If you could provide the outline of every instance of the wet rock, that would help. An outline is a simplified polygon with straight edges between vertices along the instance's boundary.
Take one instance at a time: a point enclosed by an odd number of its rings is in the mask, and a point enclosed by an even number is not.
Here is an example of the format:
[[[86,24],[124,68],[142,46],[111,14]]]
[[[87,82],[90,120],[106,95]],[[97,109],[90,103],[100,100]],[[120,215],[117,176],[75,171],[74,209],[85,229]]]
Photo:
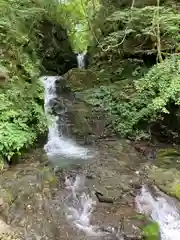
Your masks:
[[[142,232],[140,226],[142,226],[142,222],[134,218],[130,218],[128,217],[125,219],[121,219],[120,223],[118,227],[111,227],[103,228],[101,229],[104,233],[108,234],[102,239],[105,240],[141,240],[143,239]]]
[[[55,177],[48,167],[42,167],[44,160],[44,152],[39,149],[33,151],[26,155],[23,155],[24,161],[5,172],[0,177],[0,181],[3,185],[3,189],[12,190],[13,194],[8,213],[8,223],[13,223],[13,226],[17,226],[24,235],[24,226],[27,226],[27,235],[23,239],[33,239],[37,236],[51,240],[60,239],[64,240],[81,239],[87,239],[75,235],[78,234],[83,234],[73,229],[72,227],[64,216],[66,209],[66,198],[70,192],[65,188],[64,181],[65,177],[69,176],[74,177],[79,174],[83,174],[90,177],[86,177],[85,190],[94,198],[93,193],[97,190],[101,192],[105,197],[116,199],[113,204],[98,202],[96,198],[97,205],[92,214],[92,224],[96,226],[117,226],[122,217],[124,217],[124,240],[139,240],[140,232],[138,221],[132,220],[128,217],[134,215],[134,197],[129,195],[131,195],[134,187],[132,183],[138,183],[139,175],[135,175],[135,170],[140,168],[138,166],[139,157],[131,159],[128,152],[134,151],[133,146],[127,147],[128,143],[121,140],[114,140],[110,142],[101,140],[102,144],[98,142],[97,146],[99,154],[89,161],[89,160],[82,166],[77,169],[74,168],[61,170]],[[106,239],[113,240],[118,240],[122,238],[114,232],[111,232]],[[117,201],[118,196],[123,201]],[[61,157],[57,159],[61,162]],[[128,170],[130,166],[133,170]]]
[[[179,149],[171,147],[172,148],[168,147],[169,148],[158,149],[157,151],[155,164],[159,167],[166,168],[176,168],[180,170],[180,153]]]
[[[49,104],[51,109],[51,113],[54,115],[57,115],[63,113],[64,110],[65,112],[65,106],[62,99],[61,98],[57,99],[58,98],[55,98],[51,100],[50,99]]]
[[[100,138],[106,136],[110,134],[107,129],[106,126],[106,121],[104,115],[104,113],[100,111],[98,112],[93,110],[90,106],[86,104],[82,101],[75,101],[77,102],[73,103],[71,107],[67,108],[67,118],[70,124],[69,123],[70,134],[74,136],[76,137],[74,138],[81,140],[86,144],[90,144],[98,138]]]
[[[0,186],[0,216],[4,218],[6,221],[7,219],[7,217],[10,205],[11,204],[13,200],[13,196],[10,189],[5,189]]]
[[[180,171],[174,168],[168,169],[161,168],[154,166],[152,166],[149,171],[148,175],[149,179],[155,183],[161,190],[171,196],[175,197],[180,200]]]
[[[135,143],[134,146],[135,149],[149,160],[151,160],[155,158],[156,154],[156,148],[155,150],[154,146],[149,146],[148,144],[144,143]]]
[[[104,196],[105,195],[100,192],[97,192],[96,190],[95,194],[99,202],[109,203],[113,203],[115,201],[113,200],[115,199],[111,198]]]
[[[67,86],[74,92],[83,91],[87,89],[92,88],[95,86],[96,86],[97,82],[96,74],[91,71],[92,70],[76,69],[71,69],[69,72],[64,75],[64,77],[66,80]]]
[[[78,102],[71,107],[73,108],[68,111],[68,119],[70,119],[71,125],[72,123],[71,128],[72,134],[77,135],[80,137],[86,137],[92,133],[92,128],[89,119],[91,119],[92,115],[92,110],[82,102]]]

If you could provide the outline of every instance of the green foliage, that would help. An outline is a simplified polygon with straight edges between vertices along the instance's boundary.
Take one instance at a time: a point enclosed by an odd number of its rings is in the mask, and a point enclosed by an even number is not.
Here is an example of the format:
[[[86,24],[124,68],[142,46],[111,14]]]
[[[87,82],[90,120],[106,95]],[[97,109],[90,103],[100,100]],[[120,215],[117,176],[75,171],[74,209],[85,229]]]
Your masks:
[[[114,31],[103,39],[102,47],[111,50],[118,47],[122,48],[124,51],[128,51],[129,44],[135,43],[134,49],[131,49],[131,53],[139,53],[139,51],[146,52],[149,54],[156,51],[157,33],[157,21],[160,25],[160,28],[162,37],[161,41],[162,49],[165,51],[178,47],[180,42],[180,37],[177,33],[179,28],[180,14],[177,14],[177,11],[173,10],[172,8],[151,6],[146,7],[142,8],[125,9],[124,11],[116,11],[111,15],[107,19],[111,26],[113,23]],[[159,11],[160,18],[157,17],[157,11]]]
[[[147,225],[143,228],[143,235],[145,240],[159,240],[160,238],[160,231],[159,226],[157,222],[152,221],[152,222]]]
[[[45,57],[41,55],[42,49],[47,50],[52,54],[54,54],[52,46],[50,50],[42,39],[46,37],[42,35],[43,20],[49,22],[55,25],[66,27],[69,32],[70,37],[75,50],[85,50],[91,37],[89,34],[89,27],[87,19],[92,17],[94,7],[98,5],[98,1],[94,1],[93,5],[91,1],[85,0],[81,1],[79,0],[64,2],[53,0],[50,2],[47,0],[1,0],[0,5],[0,36],[1,43],[0,52],[1,56],[0,65],[0,73],[9,75],[6,82],[0,85],[0,99],[1,103],[0,110],[0,148],[1,154],[0,159],[5,158],[9,160],[15,154],[20,154],[20,150],[28,146],[34,142],[39,134],[43,133],[46,129],[47,121],[44,115],[43,106],[43,89],[38,79],[40,74],[41,62]],[[51,46],[57,43],[51,38],[52,42]],[[76,30],[78,25],[80,26],[79,31]],[[47,28],[47,36],[49,33]],[[65,47],[63,44],[63,51]]]
[[[78,52],[83,51],[87,49],[87,47],[93,39],[91,32],[92,29],[91,22],[94,16],[93,16],[98,9],[99,7],[99,1],[97,0],[89,1],[91,0],[72,0],[68,1],[65,1],[64,5],[63,3],[59,4],[58,10],[63,22],[65,23],[66,29],[68,29],[69,35],[74,51]]]
[[[158,37],[160,40],[161,53],[163,57],[167,57],[172,53],[179,51],[180,39],[178,32],[180,19],[180,15],[178,12],[178,7],[173,7],[169,5],[165,5],[158,7],[156,5],[156,1],[150,4],[152,6],[147,6],[139,8],[136,0],[133,7],[131,8],[132,1],[125,0],[127,1],[121,1],[120,6],[124,3],[124,7],[117,6],[114,0],[103,4],[106,6],[101,7],[103,14],[100,10],[98,15],[94,21],[94,23],[101,33],[97,40],[97,45],[94,50],[96,53],[94,56],[92,65],[96,71],[103,70],[109,77],[112,82],[127,78],[133,79],[134,77],[139,78],[148,70],[148,68],[155,64],[158,51]],[[158,36],[158,25],[160,29],[160,36]],[[148,0],[146,2],[145,6],[148,4]]]
[[[180,99],[179,95],[180,89],[180,65],[179,63],[180,59],[180,55],[174,55],[165,60],[161,63],[159,63],[150,69],[146,75],[142,78],[133,82],[129,83],[125,80],[125,84],[121,83],[107,86],[101,86],[100,88],[96,89],[86,96],[86,101],[91,104],[102,108],[106,111],[111,121],[113,128],[122,136],[135,136],[139,135],[144,137],[148,136],[148,132],[143,132],[139,125],[143,122],[147,122],[150,124],[163,119],[165,115],[170,114],[168,108],[170,104],[180,105]]]
[[[160,1],[160,5],[158,8],[156,0],[136,1],[123,0],[121,1],[111,0],[105,1],[101,0],[102,5],[99,12],[96,16],[94,23],[101,33],[98,37],[97,41],[97,45],[93,50],[95,53],[92,64],[92,68],[96,71],[102,87],[91,90],[85,97],[87,102],[94,106],[105,110],[113,129],[122,136],[139,139],[140,138],[150,138],[159,124],[163,133],[167,136],[171,136],[173,140],[179,136],[180,116],[179,100],[180,80],[179,54],[180,38],[178,33],[179,29],[180,15],[178,11],[179,7],[177,1]],[[102,9],[106,9],[105,14],[106,17],[102,18]],[[159,59],[160,63],[157,63]]]
[[[1,160],[6,157],[9,161],[14,154],[20,154],[20,150],[29,146],[35,141],[38,135],[46,130],[46,120],[43,109],[43,88],[38,80],[40,72],[39,73],[40,61],[37,55],[37,49],[39,45],[37,35],[40,34],[38,27],[43,15],[45,14],[46,10],[41,7],[35,6],[34,1],[27,0],[22,2],[18,0],[14,1],[8,0],[0,2],[0,7],[3,11],[0,12],[0,33],[1,45],[0,50],[1,54],[0,67],[0,73],[8,73],[9,76],[4,86],[0,88],[0,99],[1,103],[0,110],[0,144]]]

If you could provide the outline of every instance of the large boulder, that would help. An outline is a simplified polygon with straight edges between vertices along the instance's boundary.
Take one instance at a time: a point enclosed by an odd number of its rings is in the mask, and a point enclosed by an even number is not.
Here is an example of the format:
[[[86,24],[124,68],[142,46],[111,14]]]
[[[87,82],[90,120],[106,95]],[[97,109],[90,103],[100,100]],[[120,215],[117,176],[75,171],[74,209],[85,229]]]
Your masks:
[[[108,137],[106,136],[112,135],[107,127],[108,123],[105,117],[105,113],[102,109],[93,107],[85,102],[85,95],[89,94],[86,90],[90,91],[97,83],[98,85],[98,80],[95,73],[90,70],[82,69],[72,69],[64,75],[57,80],[56,85],[56,90],[57,98],[52,100],[51,104],[52,114],[59,117],[60,132],[71,137],[73,136],[76,140],[83,140],[84,143],[90,143],[94,139]]]
[[[69,124],[70,134],[72,134],[77,139],[81,139],[87,143],[91,142],[94,139],[98,138],[102,138],[108,135],[106,125],[107,125],[104,114],[102,111],[95,111],[93,108],[82,101],[78,100],[76,100],[72,106],[73,107],[69,108],[67,114],[70,125]]]
[[[66,78],[66,83],[69,88],[74,92],[82,91],[97,86],[98,82],[98,78],[97,78],[95,73],[90,70],[81,69],[77,69],[73,68],[75,69],[71,69],[68,73],[64,75],[65,80]]]

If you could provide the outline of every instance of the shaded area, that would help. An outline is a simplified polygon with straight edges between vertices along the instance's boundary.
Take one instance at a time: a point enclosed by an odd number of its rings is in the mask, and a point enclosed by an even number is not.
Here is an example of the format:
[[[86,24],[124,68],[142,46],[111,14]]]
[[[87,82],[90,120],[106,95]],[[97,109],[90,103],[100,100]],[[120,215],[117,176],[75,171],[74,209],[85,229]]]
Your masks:
[[[76,55],[73,51],[70,43],[69,40],[66,29],[65,29],[59,24],[55,22],[53,22],[47,19],[44,19],[41,23],[40,27],[39,28],[41,33],[39,41],[41,43],[38,51],[42,60],[42,64],[44,68],[43,73],[44,76],[47,72],[49,74],[53,74],[62,75],[72,68],[77,67],[77,64]]]

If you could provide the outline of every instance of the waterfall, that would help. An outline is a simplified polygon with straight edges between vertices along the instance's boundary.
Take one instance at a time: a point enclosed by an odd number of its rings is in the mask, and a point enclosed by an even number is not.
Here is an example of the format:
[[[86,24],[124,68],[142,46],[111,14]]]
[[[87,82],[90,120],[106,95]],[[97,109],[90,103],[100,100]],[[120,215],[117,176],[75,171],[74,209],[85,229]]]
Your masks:
[[[141,190],[141,193],[136,198],[137,209],[142,213],[148,215],[155,221],[159,224],[161,237],[161,240],[179,240],[180,238],[180,216],[175,199],[173,199],[169,197],[162,193],[157,197],[152,196],[149,189],[148,190],[147,186],[143,186]]]
[[[77,56],[78,69],[79,68],[85,68],[85,60],[84,59],[86,54],[84,51],[83,53],[79,53]]]
[[[63,131],[66,127],[65,119],[64,117],[64,113],[67,109],[62,109],[61,113],[57,116],[53,116],[52,112],[52,108],[51,104],[53,100],[58,99],[58,97],[56,93],[56,85],[57,81],[61,81],[62,77],[58,76],[48,76],[46,77],[42,77],[41,80],[43,82],[45,91],[44,92],[44,107],[47,118],[51,120],[49,124],[48,140],[46,145],[44,147],[45,150],[49,159],[55,163],[62,166],[63,165],[62,160],[63,157],[65,157],[67,162],[67,158],[72,159],[86,159],[90,157],[89,150],[83,147],[79,146],[74,142],[70,139],[69,139],[64,135]]]

